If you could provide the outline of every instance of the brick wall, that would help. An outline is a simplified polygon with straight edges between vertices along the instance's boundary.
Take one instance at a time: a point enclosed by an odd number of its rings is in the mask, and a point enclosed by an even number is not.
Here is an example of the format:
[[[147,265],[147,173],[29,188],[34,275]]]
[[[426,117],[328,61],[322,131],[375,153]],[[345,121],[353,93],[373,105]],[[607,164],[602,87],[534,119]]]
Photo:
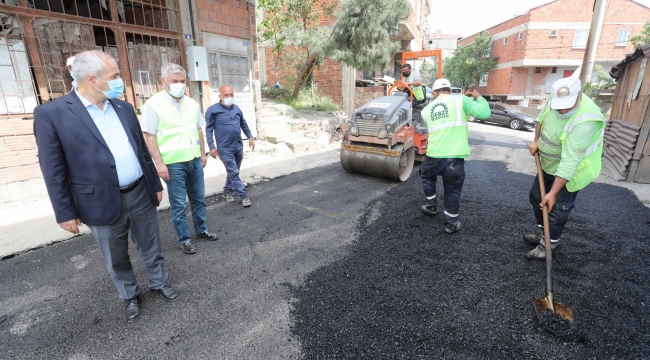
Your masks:
[[[318,87],[319,94],[325,96],[332,98],[336,104],[342,108],[343,104],[342,89],[342,78],[343,68],[341,64],[336,63],[330,59],[326,59],[320,68],[315,68],[313,73],[315,82]]]
[[[246,2],[237,0],[196,0],[197,14],[196,19],[200,31],[226,36],[245,39],[250,39],[251,29],[251,18],[254,19],[255,7]]]
[[[33,179],[42,176],[38,163],[36,142],[33,133],[33,120],[10,120],[0,119],[0,184]]]
[[[313,71],[313,77],[318,89],[320,95],[329,97],[333,99],[335,103],[342,107],[342,65],[335,62],[329,59],[325,59],[320,67],[315,67]],[[286,61],[281,61],[278,70],[278,77],[275,76],[275,61],[274,54],[271,48],[265,48],[267,76],[267,85],[272,86],[276,81],[280,82],[283,87],[293,89],[294,83],[288,83],[287,79],[291,78],[295,80],[297,70]],[[294,46],[285,46],[286,52],[296,51]]]
[[[382,86],[378,86],[374,87],[355,87],[355,101],[354,108],[357,109],[366,103],[372,100],[386,95],[386,91],[387,91],[386,87]]]

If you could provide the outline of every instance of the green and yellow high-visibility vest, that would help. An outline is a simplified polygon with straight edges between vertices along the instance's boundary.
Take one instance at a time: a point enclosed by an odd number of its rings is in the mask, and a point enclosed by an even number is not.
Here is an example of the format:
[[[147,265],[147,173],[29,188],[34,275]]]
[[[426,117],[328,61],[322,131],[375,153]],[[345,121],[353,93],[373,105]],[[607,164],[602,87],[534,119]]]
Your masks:
[[[169,95],[162,91],[151,97],[145,104],[153,109],[158,116],[158,120],[157,143],[163,160],[165,164],[169,164],[189,161],[201,156],[199,135],[197,127],[198,119],[198,104],[191,98],[185,95],[181,99],[181,108],[182,114],[178,112],[178,109],[170,102]]]
[[[434,158],[465,158],[469,155],[470,151],[468,140],[468,125],[467,118],[464,113],[463,104],[463,96],[441,94],[432,103],[428,105],[422,110],[421,114],[425,122],[428,132],[428,142],[426,156]]]
[[[423,100],[425,96],[423,91],[422,86],[411,86],[413,93],[414,98],[419,101]],[[405,78],[405,82],[413,82],[414,80],[414,73],[411,73],[409,77]]]
[[[584,188],[599,176],[602,166],[603,141],[606,122],[601,110],[593,101],[581,101],[583,106],[578,106],[578,112],[567,121],[560,138],[563,147],[566,146],[566,141],[567,137],[576,126],[582,123],[592,121],[601,123],[601,129],[593,135],[590,141],[590,145],[585,152],[582,160],[579,164],[574,176],[566,185],[568,192],[575,192]],[[539,119],[542,126],[545,117],[551,110],[549,105],[546,110]],[[551,101],[550,96],[547,101]]]

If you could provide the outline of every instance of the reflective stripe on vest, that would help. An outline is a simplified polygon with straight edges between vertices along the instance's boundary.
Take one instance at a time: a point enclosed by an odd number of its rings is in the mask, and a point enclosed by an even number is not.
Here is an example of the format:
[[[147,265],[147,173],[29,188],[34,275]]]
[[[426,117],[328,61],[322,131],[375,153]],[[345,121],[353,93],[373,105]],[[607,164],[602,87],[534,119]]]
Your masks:
[[[196,130],[197,128],[195,124],[187,124],[175,128],[171,128],[163,130],[159,130],[157,133],[157,137],[162,137],[171,135],[183,132],[190,130]]]
[[[161,153],[174,151],[191,148],[195,146],[200,146],[200,144],[199,139],[195,139],[188,142],[176,143],[167,144],[162,146],[159,146],[159,150]]]
[[[581,114],[577,116],[574,120],[568,123],[567,124],[564,129],[564,132],[569,133],[578,125],[586,120],[592,121],[593,120],[605,121],[603,116],[602,114],[590,113],[584,113],[586,114]]]
[[[602,143],[604,138],[605,129],[603,126],[603,128],[601,131],[600,138],[592,145],[585,151],[584,158],[598,150],[598,149]]]

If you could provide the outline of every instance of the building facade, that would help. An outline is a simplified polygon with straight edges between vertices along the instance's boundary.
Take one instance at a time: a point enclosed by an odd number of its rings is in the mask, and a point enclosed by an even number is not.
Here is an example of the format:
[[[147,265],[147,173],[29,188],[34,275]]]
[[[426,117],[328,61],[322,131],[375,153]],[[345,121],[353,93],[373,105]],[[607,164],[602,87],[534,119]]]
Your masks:
[[[582,64],[593,13],[594,0],[557,0],[532,9],[528,12],[486,30],[492,38],[491,54],[498,57],[497,67],[482,77],[478,91],[492,99],[498,99],[511,104],[526,106],[537,106],[543,102],[551,91],[551,84],[560,78],[569,76]],[[634,50],[628,38],[639,33],[650,18],[650,8],[631,0],[608,0],[606,13],[596,55],[596,63],[608,70],[628,53]],[[472,44],[476,34],[459,40],[458,47]]]
[[[85,50],[100,50],[111,54],[117,59],[125,84],[124,98],[138,109],[150,96],[163,89],[160,80],[160,66],[165,63],[177,63],[187,68],[186,48],[193,46],[206,47],[205,61],[210,71],[206,81],[190,81],[190,96],[200,101],[203,108],[219,100],[214,94],[222,84],[232,84],[244,108],[254,119],[255,88],[259,89],[259,75],[255,73],[256,48],[254,0],[89,0],[79,1],[45,0],[5,0],[0,2],[0,19],[4,28],[0,35],[0,184],[41,177],[33,131],[33,109],[40,104],[53,100],[70,92],[72,79],[65,68],[66,59]]]
[[[462,39],[462,36],[458,35],[442,33],[440,29],[436,31],[426,35],[425,44],[425,48],[433,50],[436,49],[440,49],[442,52],[443,59],[452,56],[458,45],[458,41]]]

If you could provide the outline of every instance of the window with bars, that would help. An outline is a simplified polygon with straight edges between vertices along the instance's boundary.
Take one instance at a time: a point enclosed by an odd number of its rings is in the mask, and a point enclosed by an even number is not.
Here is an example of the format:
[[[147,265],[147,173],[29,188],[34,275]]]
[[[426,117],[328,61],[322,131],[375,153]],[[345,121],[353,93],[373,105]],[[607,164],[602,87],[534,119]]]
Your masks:
[[[134,92],[138,103],[136,107],[141,106],[148,99],[156,93],[162,90],[162,85],[159,80],[161,76],[160,70],[162,65],[168,63],[181,64],[181,54],[178,40],[161,37],[129,33],[126,33],[129,62],[130,66]]]
[[[118,14],[120,18],[120,22],[160,29],[176,31],[180,30],[176,20],[177,20],[178,5],[176,0],[149,0],[133,1],[124,0],[117,2],[117,6]]]
[[[33,9],[49,11],[56,13],[61,13],[65,14],[105,20],[111,20],[110,1],[108,0],[31,0],[27,0],[28,7]]]

